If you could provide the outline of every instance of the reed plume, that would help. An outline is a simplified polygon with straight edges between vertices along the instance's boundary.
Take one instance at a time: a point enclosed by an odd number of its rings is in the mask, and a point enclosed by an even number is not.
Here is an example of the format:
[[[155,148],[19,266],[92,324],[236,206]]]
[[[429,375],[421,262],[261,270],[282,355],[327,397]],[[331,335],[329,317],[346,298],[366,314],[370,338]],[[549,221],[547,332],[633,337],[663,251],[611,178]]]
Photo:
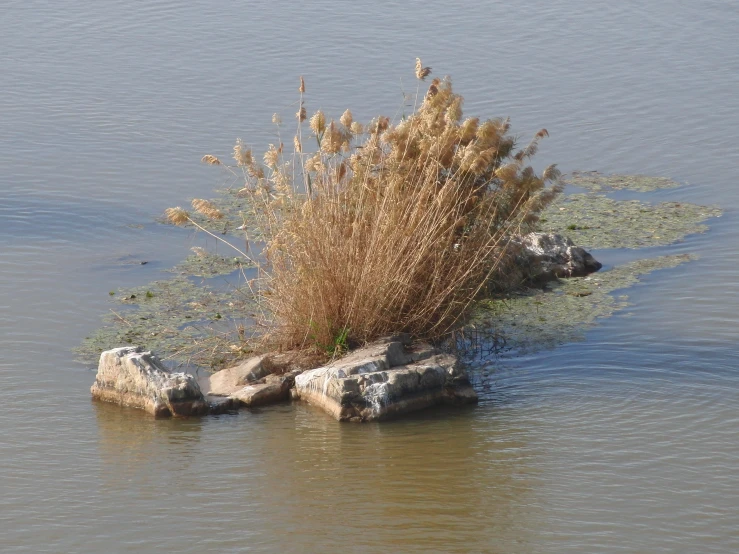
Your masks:
[[[270,144],[260,165],[238,139],[233,156],[244,169],[244,193],[250,198],[247,219],[265,243],[260,267],[262,279],[258,293],[268,318],[265,339],[271,347],[325,350],[340,336],[352,345],[400,331],[431,340],[444,337],[465,321],[474,303],[492,287],[506,287],[512,278],[507,273],[512,257],[508,247],[510,236],[533,229],[541,210],[560,192],[559,171],[552,164],[539,176],[525,163],[548,133],[542,129],[525,148],[513,154],[516,144],[507,119],[463,118],[463,97],[453,92],[450,79],[434,79],[415,112],[396,122],[380,115],[364,127],[346,110],[336,122],[319,110],[308,121],[317,141],[317,150],[307,153],[299,135],[294,137],[294,155],[282,157],[283,146]],[[180,207],[167,210],[168,220],[180,224],[193,220]],[[192,208],[209,217],[216,216],[215,207],[198,198]],[[432,70],[416,60],[416,77],[422,81]],[[301,76],[299,122],[307,118],[301,99],[306,86]],[[209,164],[218,159],[207,155],[202,161]]]
[[[425,80],[425,79],[431,72],[431,67],[423,67],[422,63],[420,58],[416,58],[415,74],[417,79],[421,80]]]
[[[265,242],[266,277],[263,299],[273,318],[268,339],[283,348],[306,347],[320,349],[344,333],[352,343],[361,343],[399,330],[430,339],[442,338],[464,321],[474,303],[491,285],[504,286],[510,256],[507,247],[510,235],[532,229],[540,212],[560,190],[557,167],[549,166],[540,177],[523,162],[532,155],[546,133],[543,129],[519,154],[512,154],[516,141],[509,133],[510,122],[505,119],[463,118],[463,97],[454,93],[450,79],[435,79],[416,112],[396,123],[380,115],[364,129],[347,109],[337,122],[328,120],[320,109],[310,119],[310,128],[319,140],[318,150],[306,153],[296,136],[295,151],[303,172],[276,165],[276,148],[271,144],[264,161],[272,171],[269,192],[251,183],[252,220],[258,225]],[[415,74],[421,81],[431,72],[418,59]]]
[[[190,218],[188,213],[183,208],[179,207],[169,208],[165,210],[165,216],[167,220],[171,223],[175,225],[182,225],[188,222]]]
[[[209,154],[207,155],[206,155],[201,158],[201,162],[210,165],[221,165],[221,161],[215,156]]]
[[[191,204],[194,210],[210,219],[223,219],[223,213],[211,202],[207,200],[203,199],[193,199]]]

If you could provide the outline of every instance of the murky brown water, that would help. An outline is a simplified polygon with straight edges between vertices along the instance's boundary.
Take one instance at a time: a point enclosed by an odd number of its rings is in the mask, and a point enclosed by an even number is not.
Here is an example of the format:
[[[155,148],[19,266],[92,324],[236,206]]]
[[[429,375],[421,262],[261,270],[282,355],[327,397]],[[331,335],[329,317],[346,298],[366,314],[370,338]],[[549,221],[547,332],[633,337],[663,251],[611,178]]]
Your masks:
[[[0,552],[277,552],[281,551],[568,552],[739,552],[739,373],[737,369],[739,294],[737,251],[739,84],[738,4],[708,0],[641,2],[434,2],[340,4],[321,1],[304,6],[282,1],[251,7],[205,2],[6,2],[0,26],[0,384]],[[258,148],[275,141],[269,121],[276,110],[288,119],[295,110],[298,74],[307,78],[308,106],[337,114],[349,105],[361,121],[381,111],[391,115],[402,105],[401,92],[415,89],[411,70],[417,54],[439,74],[451,73],[470,114],[509,116],[523,138],[545,125],[551,136],[542,147],[537,163],[559,162],[561,168],[664,175],[690,185],[651,197],[722,205],[726,215],[711,222],[711,232],[648,254],[699,252],[699,261],[654,274],[629,292],[633,306],[589,333],[586,341],[524,357],[501,359],[475,374],[481,405],[466,411],[425,414],[385,425],[340,425],[305,406],[285,406],[199,421],[153,421],[135,412],[88,401],[94,373],[74,362],[69,350],[97,326],[113,288],[147,283],[203,239],[151,222],[165,208],[206,194],[220,177],[197,161],[206,152],[227,156],[237,135]],[[607,266],[625,260],[621,252],[595,253]]]

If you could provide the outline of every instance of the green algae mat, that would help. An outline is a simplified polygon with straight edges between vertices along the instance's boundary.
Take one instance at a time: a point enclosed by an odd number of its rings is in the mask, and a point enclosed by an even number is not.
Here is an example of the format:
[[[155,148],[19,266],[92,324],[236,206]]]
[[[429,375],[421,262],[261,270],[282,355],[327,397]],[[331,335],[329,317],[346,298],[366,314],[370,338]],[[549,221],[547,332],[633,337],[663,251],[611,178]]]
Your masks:
[[[598,319],[609,316],[628,306],[628,295],[613,295],[634,285],[640,278],[657,270],[671,268],[695,259],[694,255],[683,254],[641,259],[584,277],[554,280],[541,288],[524,289],[481,302],[469,330],[498,343],[497,349],[521,353],[535,351],[582,339],[586,330],[597,324]],[[638,199],[616,200],[606,195],[611,191],[626,191],[640,194],[679,187],[677,183],[665,178],[634,175],[605,175],[595,172],[577,172],[564,178],[565,182],[583,189],[588,192],[562,195],[547,208],[540,219],[540,230],[562,234],[571,238],[574,243],[587,249],[637,249],[669,245],[682,241],[686,236],[707,231],[706,220],[722,215],[720,208],[680,202],[649,203]]]
[[[622,294],[614,297],[613,292],[625,289],[639,282],[639,278],[656,270],[675,267],[696,258],[686,254],[638,260],[601,273],[595,273],[588,276],[556,280],[549,282],[541,289],[522,290],[482,302],[470,330],[479,331],[483,337],[486,333],[495,338],[501,350],[513,350],[519,353],[532,352],[583,339],[586,330],[596,324],[597,320],[608,316],[628,306],[628,295]]]
[[[562,233],[570,237],[574,243],[587,249],[626,248],[631,249],[670,245],[691,234],[704,232],[709,228],[703,223],[708,219],[722,214],[718,208],[679,202],[664,202],[657,204],[649,204],[636,200],[618,201],[597,192],[562,196],[549,206],[543,215],[540,226],[541,231]]]
[[[195,248],[194,253],[170,270],[175,276],[133,289],[112,291],[110,313],[104,317],[103,326],[86,338],[75,351],[82,362],[95,365],[101,351],[129,344],[139,345],[155,351],[176,364],[192,364],[217,369],[249,353],[243,340],[259,317],[256,300],[249,287],[246,272],[252,268],[241,259],[214,254]],[[633,175],[605,175],[595,172],[575,172],[563,180],[587,192],[562,195],[553,202],[542,215],[539,230],[563,234],[587,249],[636,249],[674,244],[690,234],[706,232],[706,220],[722,215],[719,208],[680,202],[651,203],[637,199],[617,200],[608,196],[609,192],[640,194],[678,187],[677,183],[664,178]],[[637,283],[640,277],[660,269],[672,268],[695,258],[683,254],[641,259],[584,277],[551,281],[542,289],[525,289],[481,302],[469,330],[480,332],[505,345],[505,349],[518,352],[534,351],[581,339],[588,328],[628,305],[628,295],[613,295]],[[236,189],[227,189],[212,201],[226,214],[216,231],[225,234],[244,224],[248,208]],[[231,275],[236,285],[211,284],[214,277]]]

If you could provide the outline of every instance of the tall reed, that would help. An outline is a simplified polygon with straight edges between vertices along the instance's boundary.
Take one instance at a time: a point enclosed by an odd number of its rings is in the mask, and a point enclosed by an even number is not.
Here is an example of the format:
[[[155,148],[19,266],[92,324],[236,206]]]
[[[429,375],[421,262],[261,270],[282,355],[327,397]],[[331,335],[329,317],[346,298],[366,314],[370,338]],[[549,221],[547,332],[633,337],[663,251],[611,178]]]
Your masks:
[[[551,165],[539,177],[527,163],[548,131],[541,130],[528,145],[518,151],[507,119],[462,118],[463,97],[453,92],[450,78],[433,80],[411,115],[394,122],[381,115],[364,126],[355,121],[349,109],[337,120],[330,120],[319,110],[308,119],[303,100],[306,85],[301,77],[297,129],[291,153],[282,144],[270,145],[260,164],[240,139],[234,148],[234,157],[244,179],[242,193],[250,199],[249,225],[257,228],[264,243],[261,296],[269,315],[267,341],[282,348],[311,348],[330,352],[398,331],[429,339],[440,339],[465,320],[475,300],[493,283],[505,286],[509,237],[530,230],[540,212],[560,190],[558,169]],[[431,70],[416,60],[416,77],[424,80]],[[304,148],[313,138],[317,147],[312,153]]]

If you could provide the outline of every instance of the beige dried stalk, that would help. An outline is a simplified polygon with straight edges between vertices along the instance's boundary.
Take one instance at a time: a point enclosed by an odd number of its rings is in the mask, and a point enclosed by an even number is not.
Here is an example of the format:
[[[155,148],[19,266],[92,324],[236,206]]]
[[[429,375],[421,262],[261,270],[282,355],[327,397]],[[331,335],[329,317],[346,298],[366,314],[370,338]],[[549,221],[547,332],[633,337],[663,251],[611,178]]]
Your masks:
[[[265,242],[261,299],[272,318],[267,336],[272,346],[328,350],[344,334],[354,345],[401,330],[430,340],[446,336],[464,321],[475,301],[492,285],[506,286],[507,245],[511,235],[531,229],[540,211],[560,190],[557,167],[549,166],[540,177],[523,162],[534,153],[544,131],[514,156],[515,139],[509,134],[509,121],[500,119],[462,118],[462,97],[453,92],[450,80],[434,79],[416,112],[394,125],[387,117],[377,117],[364,130],[347,109],[338,122],[328,122],[320,109],[310,118],[310,128],[319,140],[317,152],[307,152],[296,136],[294,161],[279,163],[281,149],[271,144],[263,160],[270,170],[268,179],[259,163],[248,162],[244,190],[249,195],[251,210],[248,217]],[[417,59],[416,76],[422,80],[431,72]],[[302,103],[297,120],[305,120]],[[305,85],[301,78],[301,101]],[[170,217],[181,218],[179,211]]]

